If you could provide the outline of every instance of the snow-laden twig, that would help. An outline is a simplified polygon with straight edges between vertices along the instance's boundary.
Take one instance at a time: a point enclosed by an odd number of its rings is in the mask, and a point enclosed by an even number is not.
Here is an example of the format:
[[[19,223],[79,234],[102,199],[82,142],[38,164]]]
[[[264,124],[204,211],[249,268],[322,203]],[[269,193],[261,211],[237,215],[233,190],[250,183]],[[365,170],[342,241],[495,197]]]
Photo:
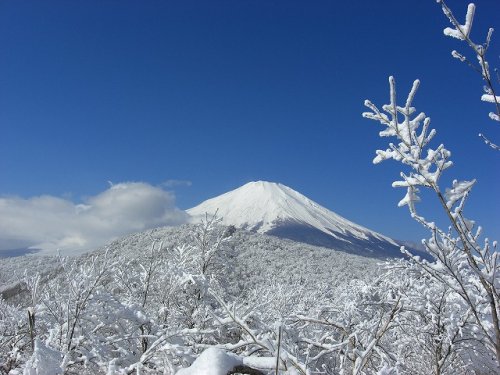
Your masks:
[[[490,70],[490,66],[487,60],[486,55],[490,45],[492,36],[494,29],[489,27],[484,44],[477,43],[472,40],[471,33],[476,7],[473,3],[469,4],[466,12],[465,21],[463,25],[457,20],[453,13],[444,0],[436,0],[441,6],[443,12],[451,23],[452,27],[447,27],[443,30],[444,35],[461,40],[467,44],[473,51],[477,61],[477,65],[467,58],[464,54],[453,50],[451,56],[465,63],[481,75],[482,79],[485,83],[484,89],[485,93],[480,97],[482,101],[494,104],[495,111],[489,113],[489,118],[494,121],[500,122],[500,96],[496,95],[496,88]],[[495,150],[499,151],[500,147],[480,132],[479,135],[488,146]],[[500,80],[497,76],[497,84],[500,84]]]

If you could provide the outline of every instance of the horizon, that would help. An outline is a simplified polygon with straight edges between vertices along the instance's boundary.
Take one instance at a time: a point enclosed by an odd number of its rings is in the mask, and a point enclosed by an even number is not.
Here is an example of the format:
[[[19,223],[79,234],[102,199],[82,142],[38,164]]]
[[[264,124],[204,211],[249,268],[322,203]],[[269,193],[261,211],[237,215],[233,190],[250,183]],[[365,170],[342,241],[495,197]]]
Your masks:
[[[236,188],[250,181],[263,180],[284,184],[350,221],[394,239],[418,242],[429,235],[398,203],[405,191],[390,186],[399,176],[400,167],[394,163],[371,164],[377,149],[385,149],[392,139],[377,136],[381,128],[361,117],[365,98],[380,106],[389,101],[388,75],[395,75],[400,103],[404,101],[414,79],[421,78],[421,86],[416,96],[416,108],[430,116],[437,135],[433,144],[443,143],[451,152],[455,166],[445,173],[442,188],[450,186],[453,179],[478,179],[464,211],[484,229],[485,238],[500,239],[498,153],[486,147],[477,135],[480,131],[500,143],[499,126],[487,118],[492,105],[480,101],[482,81],[474,71],[450,56],[453,49],[469,54],[465,45],[442,34],[449,24],[435,0],[342,3],[289,1],[285,6],[274,2],[191,1],[179,2],[69,2],[47,1],[4,2],[0,7],[0,42],[6,52],[0,59],[0,122],[3,128],[0,151],[0,251],[17,244],[53,243],[64,225],[74,236],[74,246],[92,236],[100,240],[158,225],[183,221],[181,211]],[[472,36],[482,41],[489,27],[496,27],[488,56],[493,67],[500,67],[500,28],[498,22],[500,2],[478,0]],[[424,193],[420,206],[428,219],[446,225],[432,196]],[[468,2],[460,0],[449,4],[459,20],[464,18]]]

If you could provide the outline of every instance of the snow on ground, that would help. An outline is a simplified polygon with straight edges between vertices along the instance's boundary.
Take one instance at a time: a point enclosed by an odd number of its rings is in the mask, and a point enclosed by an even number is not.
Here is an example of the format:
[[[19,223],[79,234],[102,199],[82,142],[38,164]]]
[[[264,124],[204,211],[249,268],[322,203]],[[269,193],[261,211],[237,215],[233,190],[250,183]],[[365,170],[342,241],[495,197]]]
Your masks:
[[[239,366],[245,366],[265,372],[267,370],[273,370],[276,363],[276,358],[270,357],[243,357],[230,353],[229,353],[217,348],[208,348],[196,359],[190,367],[182,369],[176,373],[179,375],[224,375]],[[291,374],[289,371],[287,374]]]
[[[236,367],[244,364],[240,356],[229,353],[227,353],[222,350],[214,348],[208,348],[200,355],[190,367],[181,370],[177,372],[177,375],[221,375],[226,374]]]

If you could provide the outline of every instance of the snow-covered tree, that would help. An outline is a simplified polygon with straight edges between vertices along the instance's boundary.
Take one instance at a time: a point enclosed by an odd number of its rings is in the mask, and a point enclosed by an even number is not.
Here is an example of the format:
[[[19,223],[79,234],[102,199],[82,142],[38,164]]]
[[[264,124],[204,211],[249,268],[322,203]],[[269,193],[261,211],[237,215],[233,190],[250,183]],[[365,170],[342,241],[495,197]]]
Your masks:
[[[401,172],[401,180],[393,182],[393,186],[406,188],[406,193],[398,206],[407,206],[412,217],[430,231],[431,237],[422,243],[434,260],[430,261],[415,256],[403,249],[408,256],[437,283],[444,293],[452,293],[461,298],[467,309],[466,317],[471,317],[461,325],[473,326],[468,333],[458,332],[463,337],[470,333],[476,344],[471,346],[471,351],[488,352],[497,369],[500,364],[500,291],[498,255],[495,242],[491,245],[487,239],[480,245],[481,227],[476,228],[474,221],[467,218],[464,211],[466,201],[476,180],[453,181],[452,186],[443,190],[440,186],[440,179],[444,171],[451,167],[450,153],[443,144],[433,148],[430,144],[436,134],[436,130],[430,128],[430,119],[422,112],[418,114],[412,104],[420,81],[415,81],[403,107],[397,105],[395,80],[390,76],[390,103],[383,106],[381,110],[368,100],[364,103],[371,111],[363,113],[364,117],[380,122],[384,128],[380,133],[380,137],[396,137],[398,144],[390,143],[386,150],[377,150],[374,164],[391,158],[403,164],[410,172]],[[442,230],[433,222],[423,217],[416,209],[416,204],[420,199],[420,189],[427,189],[434,193],[437,206],[441,207],[449,221],[450,226],[449,230]],[[456,324],[455,320],[448,324]]]
[[[8,374],[12,370],[19,367],[22,363],[22,353],[29,348],[31,344],[27,334],[27,326],[25,316],[20,308],[7,303],[0,297],[0,375]]]

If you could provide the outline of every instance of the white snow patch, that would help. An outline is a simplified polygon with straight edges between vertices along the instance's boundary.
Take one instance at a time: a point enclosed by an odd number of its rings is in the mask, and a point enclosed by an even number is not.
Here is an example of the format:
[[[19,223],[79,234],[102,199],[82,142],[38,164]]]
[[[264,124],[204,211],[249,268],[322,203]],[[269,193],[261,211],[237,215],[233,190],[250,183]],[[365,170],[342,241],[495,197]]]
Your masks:
[[[177,375],[224,375],[237,366],[242,364],[242,359],[234,354],[224,352],[223,350],[215,348],[208,348],[196,359],[190,367],[182,369],[177,372]]]
[[[61,353],[48,347],[38,339],[36,339],[34,345],[34,351],[31,357],[26,363],[23,375],[55,375],[62,374],[63,372],[60,365],[62,360],[62,357]]]
[[[214,348],[208,348],[196,359],[190,367],[182,369],[177,372],[177,375],[224,375],[238,366],[242,366],[243,365],[255,369],[267,370],[275,368],[276,358],[272,357],[256,357],[252,356],[248,357],[241,357],[235,354],[226,352],[220,349]]]

